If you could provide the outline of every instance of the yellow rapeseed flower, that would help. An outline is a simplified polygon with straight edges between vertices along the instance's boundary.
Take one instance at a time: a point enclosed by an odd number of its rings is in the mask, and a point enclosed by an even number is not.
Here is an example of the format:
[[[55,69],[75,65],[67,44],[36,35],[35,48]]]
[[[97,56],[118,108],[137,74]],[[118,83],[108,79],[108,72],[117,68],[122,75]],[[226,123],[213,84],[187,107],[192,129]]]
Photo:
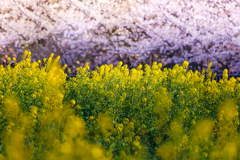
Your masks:
[[[75,105],[76,101],[75,103],[75,100],[72,100],[70,101],[71,105]]]

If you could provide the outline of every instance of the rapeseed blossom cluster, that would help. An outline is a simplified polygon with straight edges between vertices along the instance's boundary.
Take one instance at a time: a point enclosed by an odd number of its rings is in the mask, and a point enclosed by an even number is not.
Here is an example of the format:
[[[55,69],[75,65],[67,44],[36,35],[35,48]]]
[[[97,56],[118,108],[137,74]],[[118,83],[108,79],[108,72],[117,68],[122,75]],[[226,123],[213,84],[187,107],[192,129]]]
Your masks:
[[[23,56],[23,60],[13,68],[0,66],[0,142],[0,159],[133,159],[239,159],[240,144],[239,123],[240,87],[240,79],[228,78],[227,69],[223,74],[223,78],[217,83],[212,75],[210,63],[205,75],[205,69],[203,72],[187,70],[189,62],[184,61],[182,66],[176,65],[171,69],[162,68],[162,64],[154,62],[152,66],[139,66],[130,70],[120,61],[116,67],[112,65],[102,65],[91,72],[88,62],[84,67],[77,68],[77,76],[67,81],[66,64],[62,68],[59,62],[60,57],[54,58],[54,53],[48,59],[31,63],[31,53],[26,51]]]

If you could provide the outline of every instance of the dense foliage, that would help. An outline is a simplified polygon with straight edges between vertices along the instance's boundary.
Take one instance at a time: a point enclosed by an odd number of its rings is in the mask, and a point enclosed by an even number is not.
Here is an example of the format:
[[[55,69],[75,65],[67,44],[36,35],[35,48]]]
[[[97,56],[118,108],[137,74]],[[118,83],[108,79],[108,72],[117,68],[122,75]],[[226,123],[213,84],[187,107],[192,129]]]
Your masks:
[[[239,69],[240,63],[234,61],[238,56],[240,35],[239,26],[240,5],[239,1],[233,0],[213,0],[209,1],[199,0],[123,0],[27,0],[0,0],[0,54],[12,52],[22,54],[26,48],[32,50],[32,58],[36,60],[45,57],[49,57],[48,53],[53,53],[61,55],[60,64],[76,65],[75,62],[80,59],[85,59],[90,61],[89,65],[94,67],[106,63],[110,64],[117,63],[121,55],[125,53],[129,57],[133,55],[137,57],[136,61],[132,57],[131,64],[134,68],[143,60],[150,58],[152,54],[156,54],[161,59],[160,63],[176,63],[180,64],[185,60],[200,63],[199,59],[203,61],[204,66],[207,66],[208,60],[213,62],[213,65],[217,71],[219,66],[231,65],[231,68]]]
[[[162,65],[155,63],[151,66],[145,65],[143,70],[141,65],[129,71],[126,65],[122,66],[120,61],[116,68],[111,65],[103,65],[90,73],[88,64],[77,69],[77,77],[66,81],[67,74],[63,73],[66,67],[59,66],[59,57],[53,60],[53,53],[48,60],[30,63],[31,59],[31,53],[26,51],[21,62],[17,63],[15,67],[0,67],[0,150],[1,154],[0,159],[102,159],[222,159],[239,159],[238,154],[240,150],[239,125],[240,86],[239,79],[232,78],[228,80],[227,70],[224,71],[223,79],[218,82],[213,80],[210,62],[206,78],[204,73],[187,71],[188,64],[187,60],[180,66],[176,65],[173,69],[161,69]]]

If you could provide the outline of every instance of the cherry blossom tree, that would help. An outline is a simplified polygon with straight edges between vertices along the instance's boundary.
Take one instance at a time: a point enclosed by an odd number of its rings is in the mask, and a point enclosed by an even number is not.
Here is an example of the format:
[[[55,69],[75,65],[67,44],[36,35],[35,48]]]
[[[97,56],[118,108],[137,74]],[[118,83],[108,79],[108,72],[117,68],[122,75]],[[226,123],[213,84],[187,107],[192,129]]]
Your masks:
[[[24,49],[35,50],[32,57],[39,58],[50,55],[52,52],[62,56],[61,62],[72,65],[77,59],[81,60],[88,57],[93,67],[102,63],[114,63],[126,56],[130,57],[128,61],[130,66],[134,67],[143,60],[149,59],[152,60],[157,59],[165,65],[172,63],[182,63],[183,60],[188,60],[192,63],[201,63],[206,66],[212,60],[216,70],[225,66],[237,69],[240,65],[238,61],[239,57],[240,27],[239,14],[240,16],[240,2],[236,0],[210,0],[206,1],[198,0],[162,0],[160,1],[152,0],[48,0],[0,0],[0,45],[3,50],[8,48],[8,52],[23,52]]]

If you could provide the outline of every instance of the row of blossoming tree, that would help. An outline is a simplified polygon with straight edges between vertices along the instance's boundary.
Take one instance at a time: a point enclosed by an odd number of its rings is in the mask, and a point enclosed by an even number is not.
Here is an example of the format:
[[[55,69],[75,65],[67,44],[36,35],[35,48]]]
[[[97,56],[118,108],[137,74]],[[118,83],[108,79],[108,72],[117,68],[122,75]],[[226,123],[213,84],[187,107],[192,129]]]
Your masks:
[[[119,60],[128,59],[125,63],[128,63],[130,67],[136,67],[137,64],[147,59],[159,61],[166,65],[172,63],[182,63],[184,59],[191,62],[196,62],[206,66],[211,60],[216,71],[229,67],[233,70],[237,69],[239,65],[238,58],[240,27],[239,17],[240,13],[240,3],[237,1],[215,0],[209,1],[187,0],[176,1],[164,0],[159,1],[151,0],[86,0],[37,0],[33,1],[27,0],[2,0],[0,3],[0,39],[1,53],[22,53],[26,49],[30,50],[33,54],[33,59],[38,59],[49,56],[53,52],[61,56],[61,64],[75,65],[80,62],[90,61],[92,68],[103,63],[110,63],[117,64]]]

